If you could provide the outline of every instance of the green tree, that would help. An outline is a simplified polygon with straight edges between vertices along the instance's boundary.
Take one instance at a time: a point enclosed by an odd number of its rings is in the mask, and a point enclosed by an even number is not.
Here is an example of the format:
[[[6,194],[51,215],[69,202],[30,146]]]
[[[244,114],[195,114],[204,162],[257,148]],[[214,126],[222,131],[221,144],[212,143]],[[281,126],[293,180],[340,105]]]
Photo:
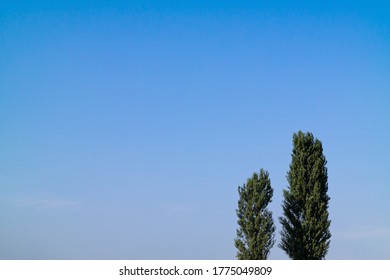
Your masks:
[[[247,180],[247,184],[238,187],[239,198],[237,211],[238,221],[237,237],[235,240],[235,245],[238,250],[237,254],[237,258],[241,260],[260,260],[267,259],[270,250],[274,244],[274,236],[275,228],[271,212],[267,208],[268,204],[272,201],[273,191],[268,172],[261,169],[259,174],[254,173],[252,177]]]
[[[283,212],[284,216],[279,218],[282,226],[280,248],[284,250],[291,259],[312,260],[324,259],[329,248],[331,235],[329,228],[331,223],[329,219],[328,206],[330,198],[327,193],[328,189],[328,180],[326,164],[327,162],[323,152],[322,144],[319,140],[314,138],[312,133],[304,133],[300,131],[293,134],[293,144],[292,159],[287,177],[289,185],[288,189],[284,191]]]

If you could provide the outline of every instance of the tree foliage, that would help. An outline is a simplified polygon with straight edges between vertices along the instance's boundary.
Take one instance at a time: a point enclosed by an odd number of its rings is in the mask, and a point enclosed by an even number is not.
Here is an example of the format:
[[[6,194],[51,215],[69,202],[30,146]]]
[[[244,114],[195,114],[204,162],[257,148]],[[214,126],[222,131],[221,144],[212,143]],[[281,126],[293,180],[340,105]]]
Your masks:
[[[260,174],[254,173],[252,177],[248,179],[246,184],[238,187],[239,199],[237,213],[239,227],[237,230],[237,237],[235,240],[235,245],[238,250],[237,254],[237,258],[241,260],[262,260],[267,258],[271,249],[275,242],[274,237],[275,228],[271,212],[267,208],[268,204],[272,201],[273,191],[268,172],[261,169],[259,173]]]
[[[282,226],[280,248],[284,250],[291,259],[313,260],[318,259],[324,259],[329,249],[331,233],[329,229],[330,225],[329,215],[328,211],[329,197],[327,193],[328,189],[328,180],[326,164],[327,162],[323,152],[322,144],[318,139],[314,139],[313,134],[300,132],[293,134],[293,144],[292,159],[287,177],[289,185],[287,190],[284,190],[283,212],[284,216],[279,218]]]

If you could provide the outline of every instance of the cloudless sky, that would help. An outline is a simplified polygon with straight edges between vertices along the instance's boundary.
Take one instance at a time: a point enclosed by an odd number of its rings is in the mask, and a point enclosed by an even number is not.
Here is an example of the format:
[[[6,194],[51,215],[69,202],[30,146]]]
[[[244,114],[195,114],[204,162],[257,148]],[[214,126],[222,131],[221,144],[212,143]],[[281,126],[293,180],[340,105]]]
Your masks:
[[[292,135],[299,130],[312,132],[322,142],[328,163],[331,230],[332,236],[328,259],[390,259],[390,6],[384,1],[0,1],[0,259],[235,259],[237,188],[262,167],[269,171],[275,197],[270,205],[277,228],[277,241],[271,252],[270,259],[287,259],[285,253],[277,247],[279,240],[282,192],[287,186],[286,176],[291,159]]]

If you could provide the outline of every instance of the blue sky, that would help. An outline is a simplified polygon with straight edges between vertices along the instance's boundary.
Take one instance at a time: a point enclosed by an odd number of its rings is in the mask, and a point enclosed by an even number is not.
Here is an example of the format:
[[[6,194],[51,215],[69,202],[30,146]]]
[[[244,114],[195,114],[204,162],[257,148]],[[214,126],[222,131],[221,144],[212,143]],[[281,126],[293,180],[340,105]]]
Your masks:
[[[332,238],[328,259],[390,259],[390,176],[390,18],[386,1],[338,1],[289,3],[285,1],[116,1],[1,1],[0,10],[0,259],[235,259],[234,240],[236,232],[237,187],[262,167],[269,171],[275,196],[271,205],[278,233],[281,229],[277,218],[281,215],[282,192],[287,186],[286,176],[291,158],[292,134],[299,130],[312,132],[323,144],[328,163],[331,226]],[[279,235],[269,258],[282,260],[288,257],[277,246]]]

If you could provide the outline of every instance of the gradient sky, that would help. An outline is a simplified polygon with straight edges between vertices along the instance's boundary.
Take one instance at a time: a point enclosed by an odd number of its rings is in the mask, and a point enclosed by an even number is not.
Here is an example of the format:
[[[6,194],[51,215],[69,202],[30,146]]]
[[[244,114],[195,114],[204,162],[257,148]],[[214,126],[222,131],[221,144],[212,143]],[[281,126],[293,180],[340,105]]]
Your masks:
[[[328,259],[390,259],[390,4],[374,1],[226,1],[0,1],[0,259],[234,259],[236,252],[233,241],[236,235],[237,187],[262,167],[269,171],[275,196],[271,205],[278,233],[281,229],[278,218],[281,214],[282,192],[287,186],[286,176],[291,158],[292,134],[299,130],[312,132],[323,144],[328,163],[331,229],[332,236]],[[269,258],[286,259],[285,253],[277,247],[279,235]]]

